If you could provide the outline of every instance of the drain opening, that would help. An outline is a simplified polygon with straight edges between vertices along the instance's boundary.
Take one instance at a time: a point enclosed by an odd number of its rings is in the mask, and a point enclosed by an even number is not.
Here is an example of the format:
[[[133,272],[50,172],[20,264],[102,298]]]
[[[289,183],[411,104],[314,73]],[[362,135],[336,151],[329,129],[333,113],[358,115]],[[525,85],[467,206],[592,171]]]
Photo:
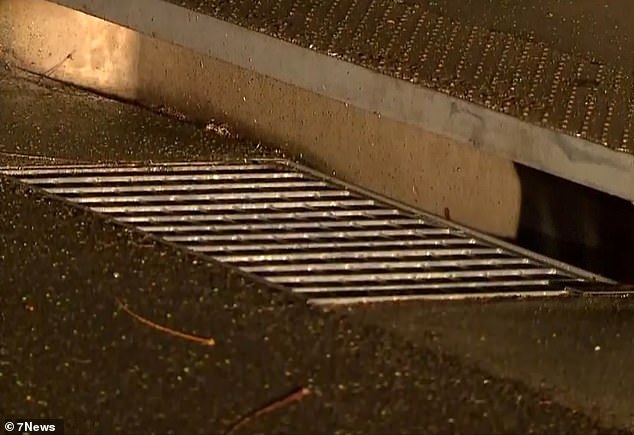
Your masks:
[[[5,168],[0,173],[17,178],[22,182],[109,217],[117,222],[135,225],[140,230],[199,254],[205,255],[303,295],[314,303],[327,304],[390,300],[544,296],[564,295],[572,289],[580,293],[597,288],[609,292],[614,283],[606,279],[521,249],[445,221],[440,218],[396,204],[287,161],[276,160],[245,163],[175,163],[109,166],[105,165]]]

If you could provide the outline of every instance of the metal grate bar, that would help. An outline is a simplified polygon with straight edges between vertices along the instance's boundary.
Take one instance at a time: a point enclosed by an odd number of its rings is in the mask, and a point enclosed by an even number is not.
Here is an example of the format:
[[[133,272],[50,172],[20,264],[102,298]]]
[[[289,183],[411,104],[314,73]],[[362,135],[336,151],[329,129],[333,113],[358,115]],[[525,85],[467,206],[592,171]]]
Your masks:
[[[301,239],[340,239],[363,238],[372,238],[377,237],[376,231],[346,231],[336,232],[328,231],[300,232],[292,233],[284,232],[257,234],[240,234],[220,235],[216,234],[194,235],[163,236],[163,239],[172,242],[193,242],[226,241],[230,240],[234,241],[243,240],[278,240]],[[380,233],[382,237],[408,236],[444,235],[450,234],[451,230],[440,228],[430,228],[432,229],[408,230],[410,229],[398,230],[385,230]]]
[[[302,179],[303,175],[298,173],[288,172],[277,172],[247,173],[233,172],[231,173],[191,174],[167,175],[144,175],[110,176],[55,177],[33,178],[25,178],[20,180],[24,183],[38,185],[81,184],[123,183],[158,182],[183,181],[203,181],[226,180],[253,180],[282,179]]]
[[[423,261],[402,261],[380,262],[335,263],[299,263],[288,265],[241,266],[244,270],[254,273],[265,273],[306,272],[339,271],[378,270],[403,269],[415,269],[454,268],[464,268],[476,266],[507,266],[528,265],[532,263],[529,259],[521,258],[489,258],[487,259],[437,260]]]
[[[370,200],[333,200],[331,201],[306,201],[284,202],[270,202],[248,203],[203,204],[191,205],[167,205],[145,206],[116,206],[90,207],[94,211],[104,213],[156,213],[160,212],[215,211],[238,210],[298,209],[305,208],[323,208],[346,207],[365,207],[375,205],[374,201]]]
[[[338,248],[381,248],[385,247],[400,248],[415,246],[464,246],[473,245],[478,242],[474,239],[450,238],[441,238],[439,239],[426,239],[375,241],[353,241],[319,242],[283,243],[275,242],[267,244],[262,243],[257,245],[251,244],[211,245],[186,245],[190,250],[198,252],[208,253],[255,251],[265,252],[304,251],[309,252],[316,249],[326,249],[335,250]]]
[[[74,202],[84,204],[138,203],[155,202],[176,201],[180,202],[201,201],[244,201],[268,199],[328,198],[349,197],[351,192],[333,190],[311,191],[304,190],[300,191],[285,191],[265,192],[243,193],[225,193],[191,194],[157,195],[149,193],[145,195],[138,195],[130,196],[126,195],[116,196],[100,196],[72,197],[68,199]]]
[[[370,218],[384,216],[398,216],[400,213],[396,210],[378,209],[339,210],[333,211],[283,212],[263,213],[254,213],[250,214],[244,213],[222,214],[192,214],[172,215],[126,216],[119,217],[118,220],[122,222],[135,223],[155,223],[190,222],[195,223],[199,222],[254,221],[295,220],[322,219],[335,219],[357,217],[365,217]]]
[[[432,250],[428,249],[370,250],[372,251],[323,251],[308,253],[286,254],[229,255],[215,255],[216,259],[233,263],[283,262],[291,261],[314,260],[360,259],[368,259],[381,258],[385,259],[413,257],[440,257],[457,256],[498,255],[503,253],[502,249],[490,248],[460,249],[441,249]]]
[[[520,249],[427,214],[396,204],[289,162],[268,160],[250,162],[186,163],[12,168],[0,171],[82,207],[104,214],[116,222],[134,225],[138,229],[162,240],[216,260],[308,297],[311,302],[336,304],[369,301],[515,296],[553,296],[567,293],[567,288],[591,289],[593,283],[600,283],[602,289],[613,284],[608,280]]]
[[[153,226],[138,226],[141,230],[154,233],[206,232],[229,231],[253,231],[276,230],[285,230],[319,228],[377,227],[386,226],[390,227],[395,226],[417,226],[426,225],[424,221],[415,219],[374,220],[368,219],[364,220],[338,221],[334,220],[327,221],[301,222],[266,223],[262,224],[236,224],[214,225],[183,225],[161,226],[157,225]]]
[[[330,306],[359,304],[380,303],[415,301],[452,301],[470,299],[524,298],[533,297],[559,297],[569,295],[568,291],[564,290],[534,290],[528,291],[520,289],[508,288],[507,289],[488,292],[464,292],[444,293],[434,292],[430,293],[426,292],[422,292],[411,294],[376,295],[366,296],[350,296],[352,295],[318,298],[310,299],[311,304],[318,306]]]
[[[372,292],[405,291],[453,290],[458,289],[489,289],[493,288],[502,289],[506,287],[547,287],[553,284],[551,280],[545,279],[529,280],[510,280],[490,281],[452,282],[442,282],[418,284],[389,284],[377,285],[365,284],[361,286],[319,286],[295,287],[294,291],[305,294],[314,294],[314,297],[320,297],[320,294],[330,295],[337,293],[361,292],[366,293]],[[560,281],[572,285],[578,281],[571,279],[567,281]]]
[[[284,189],[299,189],[325,187],[329,186],[325,182],[315,181],[291,181],[287,182],[268,182],[246,183],[227,183],[205,184],[173,184],[171,185],[157,184],[114,186],[49,188],[48,191],[53,194],[64,195],[101,194],[116,193],[132,193],[136,192],[143,193],[151,192],[182,191],[216,191],[249,190]]]
[[[275,283],[286,284],[341,282],[366,282],[379,281],[422,280],[445,279],[476,278],[487,278],[504,277],[523,276],[532,277],[537,276],[558,275],[557,269],[537,268],[527,268],[525,269],[506,269],[492,270],[484,269],[480,270],[458,271],[424,272],[407,272],[403,273],[377,272],[365,274],[341,274],[319,275],[311,273],[298,274],[290,276],[267,276],[268,280]]]

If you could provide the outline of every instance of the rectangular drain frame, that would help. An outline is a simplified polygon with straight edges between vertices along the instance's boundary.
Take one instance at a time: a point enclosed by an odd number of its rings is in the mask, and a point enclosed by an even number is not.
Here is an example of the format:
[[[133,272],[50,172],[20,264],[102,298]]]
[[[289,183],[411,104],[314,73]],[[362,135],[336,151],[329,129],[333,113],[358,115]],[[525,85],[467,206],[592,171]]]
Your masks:
[[[163,243],[167,243],[239,271],[266,283],[304,296],[313,304],[341,304],[421,299],[447,300],[471,298],[542,297],[590,293],[599,287],[603,293],[618,287],[614,281],[526,250],[434,215],[415,209],[288,160],[276,159],[256,159],[230,162],[163,162],[13,167],[0,168],[0,173],[76,206],[96,213],[118,224],[131,227]]]

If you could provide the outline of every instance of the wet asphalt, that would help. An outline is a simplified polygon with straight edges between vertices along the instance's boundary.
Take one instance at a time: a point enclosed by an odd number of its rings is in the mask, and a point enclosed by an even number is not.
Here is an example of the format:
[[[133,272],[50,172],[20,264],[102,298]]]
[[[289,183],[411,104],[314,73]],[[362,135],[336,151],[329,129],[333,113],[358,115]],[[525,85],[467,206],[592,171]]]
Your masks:
[[[67,433],[225,433],[236,421],[297,389],[306,388],[312,393],[300,400],[250,421],[237,433],[575,433],[626,433],[634,427],[631,365],[634,342],[634,304],[629,300],[584,299],[474,303],[380,305],[323,311],[307,306],[303,300],[170,246],[160,244],[97,216],[1,177],[0,192],[0,415],[65,419]],[[65,87],[3,72],[0,76],[0,164],[50,164],[84,161],[221,159],[272,155],[276,153],[129,105],[108,100]],[[213,348],[151,328],[120,308],[117,299],[139,315],[165,327],[216,340]]]

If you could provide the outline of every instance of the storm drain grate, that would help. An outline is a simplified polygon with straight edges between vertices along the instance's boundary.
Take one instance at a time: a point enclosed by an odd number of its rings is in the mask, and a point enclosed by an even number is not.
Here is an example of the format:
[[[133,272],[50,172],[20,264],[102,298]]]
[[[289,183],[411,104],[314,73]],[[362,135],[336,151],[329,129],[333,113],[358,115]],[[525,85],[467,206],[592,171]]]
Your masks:
[[[404,299],[522,296],[554,296],[612,283],[608,280],[520,249],[425,213],[410,209],[285,160],[262,160],[244,163],[170,163],[141,165],[28,167],[1,169],[1,173],[112,218],[116,222],[130,224],[161,239],[236,267],[270,282],[304,295],[313,303],[344,303]]]

